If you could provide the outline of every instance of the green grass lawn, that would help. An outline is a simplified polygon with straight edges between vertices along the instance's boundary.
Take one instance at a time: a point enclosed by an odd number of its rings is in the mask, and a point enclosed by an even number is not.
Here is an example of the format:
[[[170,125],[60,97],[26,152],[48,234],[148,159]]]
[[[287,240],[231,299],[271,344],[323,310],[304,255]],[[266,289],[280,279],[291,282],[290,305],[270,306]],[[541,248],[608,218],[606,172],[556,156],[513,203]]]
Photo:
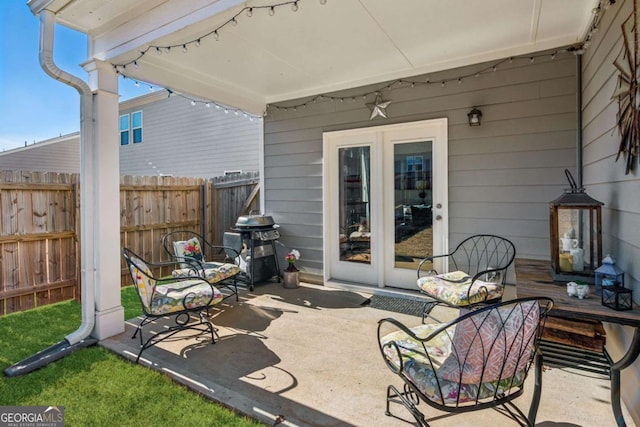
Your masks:
[[[159,373],[126,360],[98,346],[80,350],[29,374],[11,378],[1,375],[0,380],[0,406],[13,405],[64,406],[66,426],[137,426],[141,425],[158,426],[258,426],[262,424],[237,414],[175,383],[169,378]],[[62,340],[65,336],[78,328],[81,321],[81,307],[76,301],[70,301],[0,317],[0,369],[4,369]],[[122,303],[125,308],[125,318],[129,319],[140,314],[140,304],[134,289],[130,287],[122,290]]]

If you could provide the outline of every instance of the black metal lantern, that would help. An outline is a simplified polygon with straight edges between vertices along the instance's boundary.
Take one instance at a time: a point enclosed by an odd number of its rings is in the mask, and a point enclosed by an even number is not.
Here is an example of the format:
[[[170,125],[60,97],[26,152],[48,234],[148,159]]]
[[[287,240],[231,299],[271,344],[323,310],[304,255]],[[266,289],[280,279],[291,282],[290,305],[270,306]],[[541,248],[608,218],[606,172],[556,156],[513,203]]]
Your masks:
[[[604,204],[587,195],[583,188],[578,188],[570,172],[565,169],[565,174],[569,180],[570,188],[565,190],[563,194],[549,204],[550,228],[550,249],[552,269],[551,273],[554,280],[567,281],[581,280],[590,283],[594,283],[594,271],[600,263],[602,255],[601,208]]]
[[[468,122],[470,126],[480,126],[481,123],[482,113],[478,108],[474,106],[471,111],[467,114],[468,116]]]
[[[616,285],[609,286],[602,286],[602,305],[606,306],[618,311],[631,310],[633,305],[632,294],[632,290]]]

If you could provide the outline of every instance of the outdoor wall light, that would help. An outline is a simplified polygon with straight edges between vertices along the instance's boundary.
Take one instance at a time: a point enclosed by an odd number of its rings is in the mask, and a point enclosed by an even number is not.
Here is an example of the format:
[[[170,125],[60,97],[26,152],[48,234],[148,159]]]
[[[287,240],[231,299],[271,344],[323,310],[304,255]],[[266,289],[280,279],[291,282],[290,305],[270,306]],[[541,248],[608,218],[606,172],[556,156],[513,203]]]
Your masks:
[[[474,106],[470,112],[468,114],[468,121],[470,126],[480,126],[481,122],[482,113],[478,108]]]

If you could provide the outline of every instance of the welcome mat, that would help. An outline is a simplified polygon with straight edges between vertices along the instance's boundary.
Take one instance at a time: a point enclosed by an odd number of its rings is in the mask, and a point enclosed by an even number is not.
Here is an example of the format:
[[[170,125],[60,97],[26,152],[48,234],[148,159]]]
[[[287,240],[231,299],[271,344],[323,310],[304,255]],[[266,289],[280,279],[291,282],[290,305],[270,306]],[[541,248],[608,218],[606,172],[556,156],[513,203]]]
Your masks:
[[[416,316],[422,317],[422,314],[425,302],[420,300],[392,297],[374,294],[368,299],[362,303],[362,305],[378,309]]]

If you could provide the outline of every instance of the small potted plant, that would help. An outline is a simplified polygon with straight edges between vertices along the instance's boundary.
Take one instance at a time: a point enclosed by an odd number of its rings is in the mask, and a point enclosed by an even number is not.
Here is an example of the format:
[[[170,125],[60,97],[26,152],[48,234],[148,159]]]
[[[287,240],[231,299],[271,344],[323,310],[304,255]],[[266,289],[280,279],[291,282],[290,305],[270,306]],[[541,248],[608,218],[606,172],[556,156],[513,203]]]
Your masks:
[[[286,262],[287,261],[288,265],[284,272],[283,278],[284,280],[283,286],[286,288],[297,288],[299,285],[299,271],[295,265],[295,261],[300,258],[300,252],[294,249],[292,249],[285,257]]]

